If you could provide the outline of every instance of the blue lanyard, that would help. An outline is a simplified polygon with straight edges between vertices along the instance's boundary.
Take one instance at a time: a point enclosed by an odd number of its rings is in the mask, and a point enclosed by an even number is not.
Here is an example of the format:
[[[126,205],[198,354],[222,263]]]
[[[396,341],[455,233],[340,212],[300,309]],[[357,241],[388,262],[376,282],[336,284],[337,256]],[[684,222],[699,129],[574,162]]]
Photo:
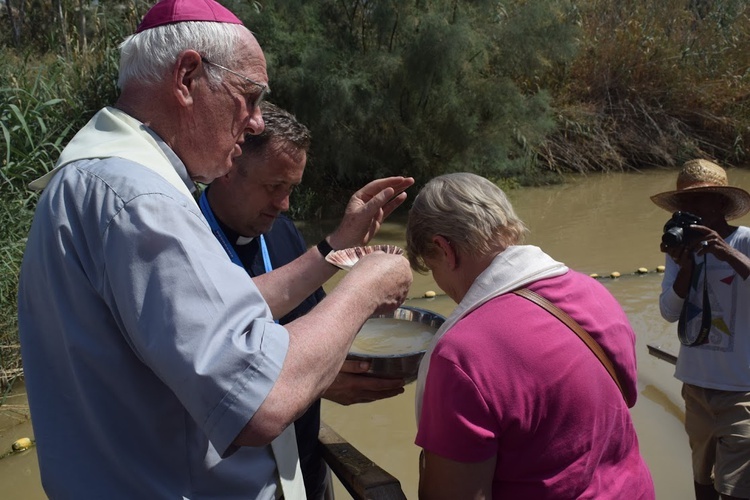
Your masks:
[[[263,235],[259,235],[259,239],[263,260],[265,271],[267,273],[273,270],[267,246]]]
[[[218,224],[208,202],[205,190],[201,195],[199,201],[199,205],[213,233],[220,243],[232,261],[232,262],[241,267],[244,267],[239,257]]]
[[[244,267],[238,255],[229,241],[225,234],[220,227],[209,205],[206,195],[206,191],[204,191],[199,198],[199,205],[213,233],[220,243],[232,261],[232,262],[241,267]],[[273,270],[267,246],[263,235],[259,235],[259,240],[264,266],[265,272],[267,273]]]
[[[213,233],[227,253],[233,263],[244,269],[244,267],[238,255],[230,243],[225,234],[220,227],[208,203],[205,190],[199,198],[199,206],[203,213]],[[266,274],[271,271],[272,267],[268,250],[263,235],[259,235],[259,239],[264,265]],[[273,322],[279,323],[278,319]]]

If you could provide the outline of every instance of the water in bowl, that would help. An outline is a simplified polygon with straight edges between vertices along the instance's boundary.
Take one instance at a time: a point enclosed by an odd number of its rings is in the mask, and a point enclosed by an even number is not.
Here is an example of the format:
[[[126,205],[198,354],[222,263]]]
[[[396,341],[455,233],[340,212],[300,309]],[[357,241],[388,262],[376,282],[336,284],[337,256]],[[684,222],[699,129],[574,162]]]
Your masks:
[[[351,354],[370,356],[401,355],[424,351],[433,337],[437,329],[421,323],[392,318],[372,318],[367,320],[357,335],[350,350]]]

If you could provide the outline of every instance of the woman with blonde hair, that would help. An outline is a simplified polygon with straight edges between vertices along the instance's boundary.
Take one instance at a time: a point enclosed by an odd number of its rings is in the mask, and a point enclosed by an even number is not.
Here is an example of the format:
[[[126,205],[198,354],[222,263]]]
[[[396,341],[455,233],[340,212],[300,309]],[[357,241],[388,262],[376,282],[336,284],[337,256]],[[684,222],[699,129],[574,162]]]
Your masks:
[[[635,335],[621,307],[600,283],[557,262],[537,247],[522,245],[527,229],[515,213],[504,192],[487,179],[467,172],[439,176],[426,184],[413,203],[407,225],[407,250],[412,267],[419,271],[431,271],[436,282],[458,305],[434,337],[420,367],[416,398],[418,430],[416,442],[422,449],[419,494],[422,499],[505,498],[561,499],[565,498],[630,499],[654,499],[652,478],[642,458],[629,410],[636,402]],[[570,327],[562,321],[571,319],[577,325]],[[581,340],[573,329],[583,329]]]

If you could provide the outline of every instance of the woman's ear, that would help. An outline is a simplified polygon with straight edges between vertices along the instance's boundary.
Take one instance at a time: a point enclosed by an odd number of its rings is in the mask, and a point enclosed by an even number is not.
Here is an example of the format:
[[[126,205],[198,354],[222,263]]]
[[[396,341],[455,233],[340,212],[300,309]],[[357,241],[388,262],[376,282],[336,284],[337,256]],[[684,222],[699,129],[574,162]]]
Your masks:
[[[454,247],[448,239],[441,235],[435,235],[432,239],[433,244],[437,247],[437,255],[448,267],[451,270],[455,269],[459,265],[458,255]]]

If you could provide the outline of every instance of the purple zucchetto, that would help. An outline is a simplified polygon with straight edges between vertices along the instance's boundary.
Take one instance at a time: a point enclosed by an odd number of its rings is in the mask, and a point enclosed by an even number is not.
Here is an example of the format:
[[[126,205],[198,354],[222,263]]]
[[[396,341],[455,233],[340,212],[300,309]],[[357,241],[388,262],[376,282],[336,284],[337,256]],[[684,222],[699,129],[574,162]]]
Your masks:
[[[137,29],[136,33],[159,26],[186,21],[204,21],[234,24],[244,24],[231,11],[213,0],[159,0],[146,14]]]

